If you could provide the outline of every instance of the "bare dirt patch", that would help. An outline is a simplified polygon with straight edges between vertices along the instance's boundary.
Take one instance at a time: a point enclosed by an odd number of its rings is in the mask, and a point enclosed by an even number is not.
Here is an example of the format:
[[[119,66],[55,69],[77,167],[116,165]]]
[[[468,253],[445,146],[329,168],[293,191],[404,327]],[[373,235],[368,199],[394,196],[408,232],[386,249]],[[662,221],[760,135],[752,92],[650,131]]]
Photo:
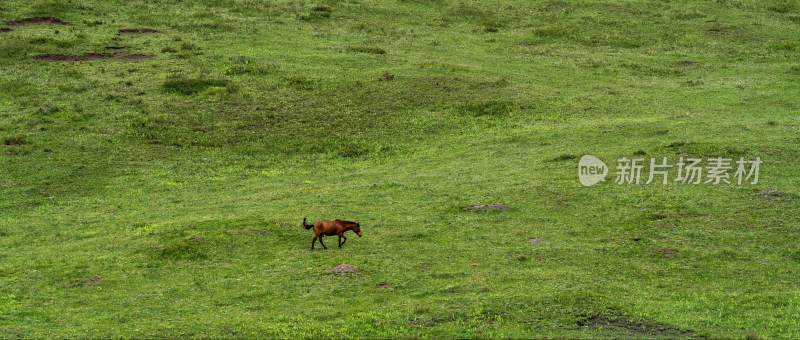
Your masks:
[[[50,54],[44,54],[33,56],[33,60],[40,62],[73,62],[88,61],[104,59],[112,59],[139,60],[146,60],[152,57],[148,55],[138,54],[128,54],[122,51],[113,53],[113,55],[94,53],[89,53],[81,55],[72,55]]]
[[[380,288],[384,288],[384,289],[392,287],[388,284],[385,283],[382,283],[378,284],[379,289]]]
[[[9,28],[0,28],[0,33],[7,32],[13,31]]]
[[[24,330],[19,328],[15,329],[11,329],[10,328],[6,329],[0,330],[0,336],[4,339],[24,339],[25,337],[25,332]],[[2,10],[1,8],[0,11]]]
[[[357,272],[358,270],[355,266],[348,264],[342,264],[340,265],[330,269],[325,270],[325,272],[330,273],[335,273],[340,274]]]
[[[129,48],[126,46],[106,46],[105,48],[106,50],[110,50],[114,51],[123,50]]]
[[[684,336],[694,334],[694,331],[681,329],[672,325],[646,321],[637,321],[619,316],[602,316],[596,315],[577,321],[578,326],[595,330],[627,333],[638,336]]]
[[[247,230],[247,233],[254,234],[258,236],[266,237],[270,235],[269,234],[267,230],[263,229],[251,229]]]
[[[528,241],[532,244],[538,244],[543,243],[546,241],[542,239],[533,238]]]
[[[683,60],[673,63],[677,66],[685,67],[694,66],[699,64],[699,62],[688,60]]]
[[[754,193],[757,195],[766,200],[774,200],[783,198],[787,196],[787,193],[781,191],[775,190],[763,190],[765,191],[761,191]]]
[[[730,27],[715,26],[707,29],[705,30],[710,34],[720,36],[724,36],[733,34],[734,32],[734,28]]]
[[[127,54],[120,56],[121,57],[128,60],[147,60],[152,58],[152,56],[140,54]]]
[[[109,57],[103,54],[91,53],[80,55],[72,55],[50,54],[42,54],[34,56],[33,57],[34,60],[40,62],[73,62],[84,61],[97,60],[107,58]]]
[[[482,210],[480,211],[496,210],[505,211],[509,209],[509,207],[505,205],[497,204],[490,204],[488,205],[478,205],[469,207],[465,207],[464,210],[471,211],[475,211]]]
[[[383,74],[381,78],[377,79],[380,81],[387,80],[385,81],[390,81],[394,80],[395,76],[396,75],[389,72],[387,72]]]
[[[67,288],[90,287],[97,286],[101,284],[103,280],[97,276],[88,276],[77,280],[73,281],[67,284]]]
[[[17,20],[6,22],[6,25],[11,26],[19,26],[33,24],[42,24],[65,25],[69,25],[71,24],[60,19],[52,17],[32,17],[30,18],[25,18]]]
[[[679,251],[671,248],[659,248],[654,250],[655,253],[665,256],[665,257],[669,258],[679,253]]]
[[[160,31],[154,29],[144,28],[137,28],[133,29],[120,29],[117,34],[149,34],[160,33]]]

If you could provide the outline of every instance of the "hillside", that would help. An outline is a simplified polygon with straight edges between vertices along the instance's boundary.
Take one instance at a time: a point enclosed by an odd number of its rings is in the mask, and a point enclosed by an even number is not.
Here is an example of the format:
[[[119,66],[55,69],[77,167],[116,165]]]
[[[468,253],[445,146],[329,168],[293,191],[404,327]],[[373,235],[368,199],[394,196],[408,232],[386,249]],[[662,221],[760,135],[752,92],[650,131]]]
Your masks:
[[[456,1],[443,0],[257,1],[249,0],[11,1],[0,4],[0,338],[278,337],[283,338],[619,338],[799,338],[800,216],[800,136],[800,3],[783,0],[702,0]],[[671,181],[634,184],[616,184],[614,168],[622,157],[649,160],[721,157],[735,161],[762,159],[758,182],[689,184]],[[339,218],[360,222],[363,238],[351,233],[342,250],[333,237],[324,238],[329,250],[309,250],[313,234],[300,226],[304,217],[314,222]],[[611,168],[604,182],[585,188],[578,180],[578,162],[583,155],[595,155]],[[464,207],[502,203],[509,210],[469,211]],[[354,265],[358,272],[342,274],[324,272],[340,264]]]

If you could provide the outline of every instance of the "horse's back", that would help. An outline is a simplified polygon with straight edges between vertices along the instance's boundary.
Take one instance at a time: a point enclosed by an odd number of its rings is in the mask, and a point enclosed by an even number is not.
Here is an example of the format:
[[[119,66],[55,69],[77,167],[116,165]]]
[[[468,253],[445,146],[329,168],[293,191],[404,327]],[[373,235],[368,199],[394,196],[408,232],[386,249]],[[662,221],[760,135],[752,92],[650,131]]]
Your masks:
[[[336,222],[338,221],[321,221],[323,222],[318,222],[315,226],[315,231],[317,228],[318,225],[319,227],[320,233],[328,236],[337,234],[339,230],[339,223]]]

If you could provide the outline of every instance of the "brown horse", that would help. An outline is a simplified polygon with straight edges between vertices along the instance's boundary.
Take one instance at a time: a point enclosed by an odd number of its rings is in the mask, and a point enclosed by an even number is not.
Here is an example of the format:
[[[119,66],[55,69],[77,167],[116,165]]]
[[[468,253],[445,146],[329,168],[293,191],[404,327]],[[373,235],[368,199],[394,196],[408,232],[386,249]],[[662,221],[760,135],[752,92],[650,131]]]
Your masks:
[[[306,229],[314,228],[314,236],[311,249],[314,249],[315,242],[319,239],[320,244],[326,249],[327,249],[322,240],[322,236],[327,236],[338,235],[339,239],[339,248],[342,248],[347,239],[344,235],[345,232],[351,230],[357,234],[360,238],[362,234],[359,223],[337,219],[333,221],[324,221],[311,224],[306,224],[306,218],[303,219],[303,227]]]

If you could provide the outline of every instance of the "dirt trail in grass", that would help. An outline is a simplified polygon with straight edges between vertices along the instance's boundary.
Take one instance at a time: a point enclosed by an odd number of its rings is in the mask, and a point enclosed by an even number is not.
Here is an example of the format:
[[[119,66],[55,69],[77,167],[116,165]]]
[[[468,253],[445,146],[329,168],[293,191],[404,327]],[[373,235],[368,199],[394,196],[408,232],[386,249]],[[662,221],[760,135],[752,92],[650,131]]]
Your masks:
[[[17,20],[6,22],[6,25],[13,26],[19,26],[33,24],[42,24],[65,25],[71,25],[71,24],[60,19],[53,17],[33,17],[29,18],[25,18]]]

